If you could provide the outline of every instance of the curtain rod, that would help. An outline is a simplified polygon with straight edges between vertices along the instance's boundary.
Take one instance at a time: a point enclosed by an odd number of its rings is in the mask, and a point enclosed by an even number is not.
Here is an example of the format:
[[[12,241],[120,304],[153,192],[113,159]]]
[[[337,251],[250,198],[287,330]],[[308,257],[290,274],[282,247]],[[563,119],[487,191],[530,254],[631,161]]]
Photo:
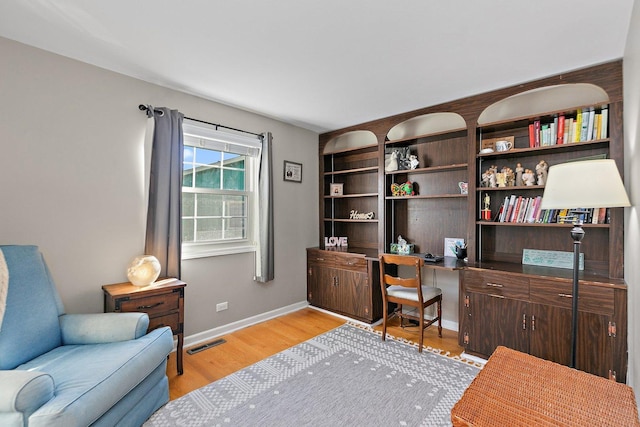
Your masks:
[[[206,124],[211,125],[216,127],[216,129],[219,127],[239,132],[250,134],[255,136],[262,137],[262,135],[255,133],[218,124],[205,121],[184,116],[184,118],[189,120]],[[152,117],[148,111],[150,106],[145,105],[141,103],[138,108],[142,111],[147,111],[148,117]],[[153,114],[159,114],[161,117],[165,113],[161,110],[153,108]]]

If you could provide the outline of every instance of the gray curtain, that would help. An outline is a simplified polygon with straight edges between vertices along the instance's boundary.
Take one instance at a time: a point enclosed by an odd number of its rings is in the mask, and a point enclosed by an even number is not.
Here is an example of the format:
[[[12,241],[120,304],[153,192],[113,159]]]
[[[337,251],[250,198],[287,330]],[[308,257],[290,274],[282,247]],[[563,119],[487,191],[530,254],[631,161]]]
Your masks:
[[[258,190],[259,218],[259,231],[258,248],[256,254],[256,275],[255,280],[259,282],[265,283],[274,279],[274,247],[273,224],[273,200],[272,167],[271,155],[272,133],[268,132],[262,135],[262,145],[259,174]]]
[[[179,111],[166,108],[154,108],[148,105],[155,122],[152,150],[146,236],[145,245],[145,254],[153,255],[159,260],[162,268],[159,276],[181,278],[181,196],[183,152],[183,137],[182,124],[184,116]]]

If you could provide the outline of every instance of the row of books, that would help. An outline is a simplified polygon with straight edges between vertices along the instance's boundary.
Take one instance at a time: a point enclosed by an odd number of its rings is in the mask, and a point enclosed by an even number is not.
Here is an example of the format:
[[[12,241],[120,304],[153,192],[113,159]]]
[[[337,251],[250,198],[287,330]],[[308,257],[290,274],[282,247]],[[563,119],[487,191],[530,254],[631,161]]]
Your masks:
[[[608,138],[608,109],[606,105],[597,111],[594,107],[576,110],[575,117],[562,115],[557,116],[551,121],[547,123],[542,123],[539,119],[529,125],[529,144],[530,148],[595,140]]]
[[[500,222],[523,223],[573,223],[575,219],[582,220],[583,223],[598,224],[603,224],[607,223],[607,208],[573,209],[540,209],[542,196],[530,197],[512,195],[506,197],[500,208],[496,221]]]

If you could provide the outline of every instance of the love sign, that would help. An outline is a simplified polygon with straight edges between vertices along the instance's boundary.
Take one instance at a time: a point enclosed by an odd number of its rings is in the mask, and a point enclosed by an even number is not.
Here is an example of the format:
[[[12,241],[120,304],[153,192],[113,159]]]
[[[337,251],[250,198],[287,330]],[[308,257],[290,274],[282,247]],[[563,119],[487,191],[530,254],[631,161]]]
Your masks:
[[[348,246],[347,237],[335,237],[331,236],[333,237],[325,237],[325,247],[346,247]]]

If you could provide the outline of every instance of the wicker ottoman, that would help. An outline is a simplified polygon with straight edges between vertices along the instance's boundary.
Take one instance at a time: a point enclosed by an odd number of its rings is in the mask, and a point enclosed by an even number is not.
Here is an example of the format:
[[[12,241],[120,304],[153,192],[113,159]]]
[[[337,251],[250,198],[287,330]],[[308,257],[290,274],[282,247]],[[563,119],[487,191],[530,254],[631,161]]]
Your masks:
[[[578,427],[593,426],[639,426],[638,413],[633,390],[626,385],[547,361],[504,347],[498,347],[479,374],[473,381],[453,408],[451,414],[452,426],[484,426],[488,427],[503,426],[574,426]]]

